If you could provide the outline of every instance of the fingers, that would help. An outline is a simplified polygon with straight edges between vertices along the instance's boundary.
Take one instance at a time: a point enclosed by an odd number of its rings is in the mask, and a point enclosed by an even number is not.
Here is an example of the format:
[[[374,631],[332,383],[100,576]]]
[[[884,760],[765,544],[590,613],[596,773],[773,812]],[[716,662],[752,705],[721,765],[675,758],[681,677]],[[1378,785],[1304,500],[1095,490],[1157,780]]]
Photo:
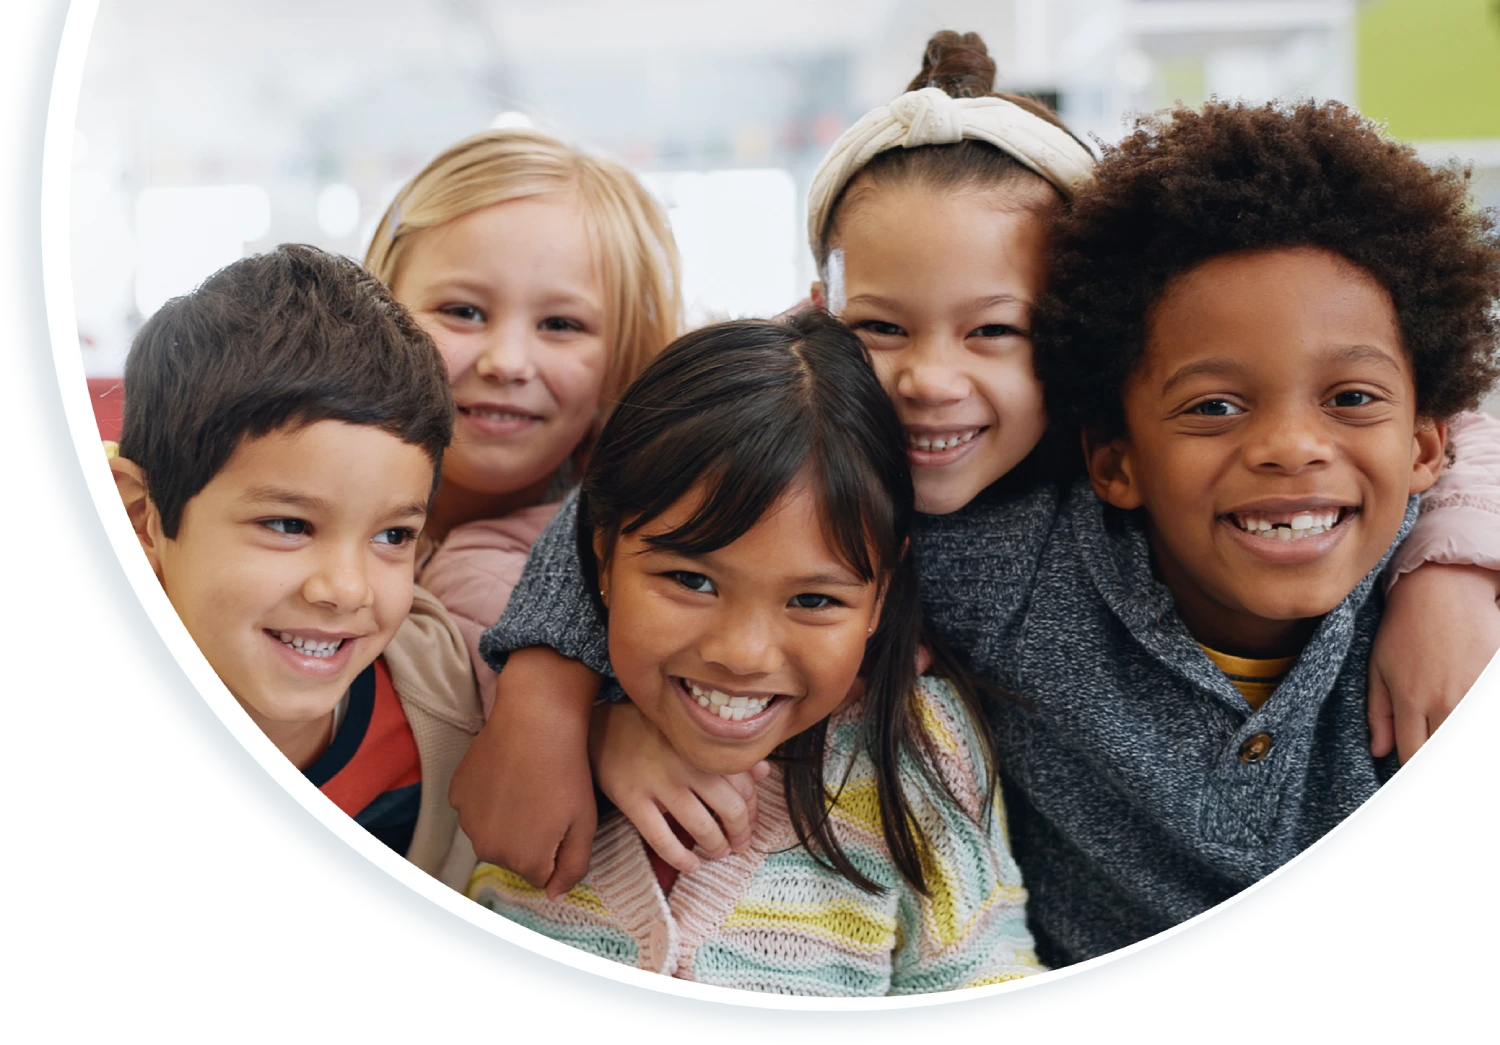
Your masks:
[[[565,894],[585,876],[589,868],[592,844],[597,824],[597,814],[577,817],[570,825],[557,851],[552,873],[542,885],[549,899],[555,901]]]
[[[698,795],[716,817],[731,850],[739,852],[749,843],[754,825],[754,803],[755,785],[747,772],[724,777],[712,777],[702,782],[698,788]],[[712,857],[718,859],[720,854]]]
[[[1428,720],[1425,714],[1411,709],[1404,709],[1398,706],[1395,721],[1395,739],[1399,762],[1404,765],[1428,739],[1430,732]]]
[[[1371,733],[1371,754],[1377,758],[1387,756],[1395,745],[1394,716],[1390,694],[1379,672],[1372,666],[1369,675],[1369,690],[1367,700],[1367,716]]]
[[[709,859],[719,859],[729,854],[731,847],[724,830],[697,794],[689,793],[672,796],[667,806],[667,810],[681,827],[693,838]],[[717,778],[718,788],[706,787],[717,802],[743,810],[744,804],[735,791],[721,778]]]
[[[631,821],[644,840],[661,859],[681,873],[691,873],[699,869],[702,861],[679,840],[669,826],[661,809],[649,802],[629,808],[622,806],[621,810]]]
[[[762,760],[752,767],[749,772],[753,780],[757,783],[769,776],[771,769],[770,761]]]

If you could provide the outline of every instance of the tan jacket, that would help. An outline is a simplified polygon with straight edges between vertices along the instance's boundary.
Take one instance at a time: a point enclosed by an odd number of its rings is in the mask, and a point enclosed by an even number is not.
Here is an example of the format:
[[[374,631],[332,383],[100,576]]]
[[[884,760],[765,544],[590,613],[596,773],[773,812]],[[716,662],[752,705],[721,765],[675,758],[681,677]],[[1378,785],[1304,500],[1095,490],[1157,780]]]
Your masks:
[[[463,635],[436,597],[416,586],[411,611],[383,653],[395,689],[415,740],[420,760],[422,788],[418,818],[407,854],[408,861],[457,890],[464,890],[476,861],[472,845],[459,829],[457,813],[448,802],[448,789],[457,764],[484,722]]]
[[[417,582],[440,599],[464,637],[486,715],[493,704],[497,674],[478,655],[479,638],[503,613],[511,592],[519,580],[531,546],[558,509],[556,502],[524,508],[499,518],[468,523],[454,528],[418,571]]]

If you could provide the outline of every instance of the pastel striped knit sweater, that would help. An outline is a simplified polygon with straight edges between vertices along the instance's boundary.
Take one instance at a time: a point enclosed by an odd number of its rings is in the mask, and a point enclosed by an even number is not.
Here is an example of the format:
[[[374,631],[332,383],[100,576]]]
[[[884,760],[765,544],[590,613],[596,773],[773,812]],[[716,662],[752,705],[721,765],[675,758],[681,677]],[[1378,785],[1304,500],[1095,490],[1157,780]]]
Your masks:
[[[628,820],[617,814],[605,820],[595,838],[590,875],[556,903],[509,871],[480,863],[467,890],[473,899],[522,925],[591,953],[651,971],[720,986],[773,993],[828,996],[874,996],[942,991],[1014,979],[1040,970],[1025,920],[1026,893],[1010,853],[999,800],[978,823],[906,767],[912,810],[932,846],[923,863],[930,894],[924,898],[901,879],[883,840],[872,762],[858,749],[858,707],[837,714],[830,724],[825,780],[831,794],[851,769],[832,813],[835,830],[855,866],[886,890],[871,896],[815,861],[793,832],[778,770],[759,785],[757,824],[747,852],[704,863],[698,872],[678,877],[670,893],[664,896],[647,858],[645,844]],[[977,813],[984,785],[979,742],[949,684],[922,678],[917,695],[917,711],[937,742],[940,768],[965,808]]]

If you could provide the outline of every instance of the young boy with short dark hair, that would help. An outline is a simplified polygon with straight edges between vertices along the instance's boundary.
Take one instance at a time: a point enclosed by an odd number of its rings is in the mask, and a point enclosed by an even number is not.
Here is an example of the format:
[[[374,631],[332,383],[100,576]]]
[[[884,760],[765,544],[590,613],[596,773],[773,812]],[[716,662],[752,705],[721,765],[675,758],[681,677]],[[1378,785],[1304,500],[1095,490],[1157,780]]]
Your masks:
[[[124,420],[118,455],[110,462],[131,522],[155,573],[195,642],[250,718],[332,801],[392,848],[453,886],[463,885],[474,863],[447,799],[448,779],[482,719],[462,637],[434,599],[413,589],[414,553],[454,420],[445,368],[433,343],[374,278],[347,259],[306,246],[285,246],[232,264],[154,314],[137,335],[126,363]]]

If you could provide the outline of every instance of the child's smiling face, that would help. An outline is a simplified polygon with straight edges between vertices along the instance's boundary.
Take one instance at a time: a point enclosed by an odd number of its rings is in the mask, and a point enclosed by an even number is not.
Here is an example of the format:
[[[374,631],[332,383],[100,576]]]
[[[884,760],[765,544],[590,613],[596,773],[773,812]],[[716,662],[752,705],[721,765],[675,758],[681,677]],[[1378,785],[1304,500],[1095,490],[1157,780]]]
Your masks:
[[[936,515],[956,511],[1027,456],[1041,438],[1046,425],[1041,389],[1033,370],[1029,314],[1045,280],[1044,250],[1054,191],[1036,178],[992,189],[941,193],[918,187],[880,187],[843,205],[834,246],[843,250],[845,302],[840,317],[860,335],[905,427],[918,510]]]
[[[875,582],[862,580],[828,545],[814,498],[806,482],[797,482],[749,531],[727,546],[696,556],[652,547],[644,538],[679,527],[692,516],[701,494],[691,492],[637,532],[619,536],[600,576],[609,611],[609,651],[619,682],[639,709],[664,733],[685,760],[706,772],[745,772],[784,742],[830,715],[845,698],[858,673],[867,640],[880,615],[880,600]]]
[[[418,231],[392,282],[392,293],[434,339],[446,362],[457,411],[454,439],[444,458],[444,482],[477,494],[503,494],[544,486],[586,435],[597,410],[609,352],[603,289],[581,204],[573,194],[554,194],[508,201],[475,210],[442,226]]]
[[[1155,564],[1195,637],[1211,647],[1252,657],[1293,653],[1314,620],[1335,607],[1380,560],[1398,533],[1409,496],[1430,486],[1442,465],[1445,428],[1416,419],[1414,379],[1388,293],[1372,276],[1330,252],[1302,247],[1214,257],[1173,281],[1151,312],[1145,354],[1123,394],[1127,435],[1111,444],[1091,447],[1090,469],[1097,492],[1119,508],[1145,507]]]
[[[407,614],[412,600],[415,537],[423,525],[434,467],[426,452],[376,427],[326,420],[243,440],[223,468],[185,505],[175,539],[166,539],[149,514],[144,547],[167,594],[192,637],[231,693],[278,746],[300,729],[324,721],[357,675],[383,650]]]

